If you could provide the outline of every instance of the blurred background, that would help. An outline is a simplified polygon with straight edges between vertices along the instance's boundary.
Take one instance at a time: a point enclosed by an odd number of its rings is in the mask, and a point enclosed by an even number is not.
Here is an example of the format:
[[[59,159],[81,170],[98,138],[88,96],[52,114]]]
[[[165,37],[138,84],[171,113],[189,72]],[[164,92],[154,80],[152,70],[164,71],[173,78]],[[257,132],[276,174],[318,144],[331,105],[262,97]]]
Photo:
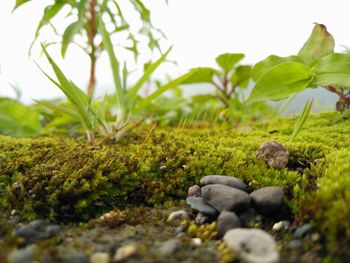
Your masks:
[[[173,77],[186,72],[191,68],[201,66],[215,67],[215,57],[223,52],[246,53],[243,64],[253,64],[271,54],[286,56],[296,53],[310,34],[315,22],[325,24],[336,40],[336,50],[342,51],[350,44],[349,19],[350,2],[345,0],[325,1],[321,0],[295,1],[267,0],[263,1],[257,0],[236,1],[230,0],[169,0],[168,4],[163,0],[144,0],[145,5],[150,9],[153,25],[164,32],[167,38],[161,41],[161,46],[174,45],[168,59],[177,63],[168,63],[161,66],[155,76],[161,79],[168,75]],[[12,13],[15,1],[0,1],[0,63],[1,67],[0,80],[0,97],[17,97],[16,90],[21,92],[20,100],[29,105],[33,100],[63,98],[62,92],[49,81],[40,71],[34,62],[38,63],[43,69],[48,70],[50,66],[41,54],[40,42],[55,37],[49,28],[42,30],[39,40],[35,44],[29,56],[28,50],[47,1],[34,0]],[[89,62],[87,57],[77,46],[71,45],[68,50],[66,58],[62,59],[59,46],[51,46],[50,51],[56,62],[63,68],[65,73],[80,87],[85,88],[88,82]],[[333,108],[337,97],[331,93],[318,89],[308,89],[300,94],[289,106],[289,110],[297,112],[302,108],[308,98],[317,98],[314,103],[313,112]],[[98,62],[97,69],[97,96],[113,90],[112,77],[107,56],[104,54]],[[207,93],[210,88],[203,85],[183,86],[184,96],[200,93]],[[148,50],[140,46],[139,66],[146,62],[150,55]],[[62,28],[66,27],[68,22],[63,15],[55,18],[56,25],[62,21]],[[133,55],[126,52],[118,55],[127,59]],[[137,76],[138,64],[129,66],[135,70]],[[136,23],[131,30],[137,31],[139,25]],[[130,20],[134,14],[130,11]]]

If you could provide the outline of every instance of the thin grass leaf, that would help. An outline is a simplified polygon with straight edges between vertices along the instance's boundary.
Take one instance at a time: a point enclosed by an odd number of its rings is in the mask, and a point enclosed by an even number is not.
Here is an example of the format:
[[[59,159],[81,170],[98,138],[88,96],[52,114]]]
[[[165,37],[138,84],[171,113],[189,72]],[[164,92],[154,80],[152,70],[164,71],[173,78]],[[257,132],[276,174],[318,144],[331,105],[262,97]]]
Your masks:
[[[69,109],[65,106],[58,105],[48,101],[33,100],[40,105],[42,105],[54,111],[62,113],[68,115],[72,117],[80,119],[79,118],[79,114],[75,111]]]
[[[294,140],[297,135],[301,130],[307,119],[311,110],[312,104],[313,104],[313,100],[308,100],[305,105],[302,112],[297,121],[294,128],[293,133],[290,139],[291,143]]]

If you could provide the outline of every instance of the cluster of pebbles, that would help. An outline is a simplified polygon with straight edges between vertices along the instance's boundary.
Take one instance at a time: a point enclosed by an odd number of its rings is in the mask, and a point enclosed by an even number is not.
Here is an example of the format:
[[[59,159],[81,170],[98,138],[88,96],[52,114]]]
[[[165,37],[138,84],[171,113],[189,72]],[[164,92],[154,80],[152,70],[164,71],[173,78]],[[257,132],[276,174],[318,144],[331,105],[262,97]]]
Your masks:
[[[259,229],[251,229],[243,228],[241,220],[249,214],[254,214],[258,213],[264,216],[270,216],[282,210],[283,206],[284,192],[282,188],[277,186],[272,186],[264,187],[247,194],[247,185],[241,180],[232,176],[211,175],[202,177],[200,181],[201,186],[195,185],[188,189],[188,195],[186,202],[197,214],[194,221],[198,224],[203,224],[215,220],[217,221],[217,231],[219,236],[222,237],[227,247],[231,249],[238,256],[248,262],[279,262],[279,255],[276,247],[276,243],[270,234]]]

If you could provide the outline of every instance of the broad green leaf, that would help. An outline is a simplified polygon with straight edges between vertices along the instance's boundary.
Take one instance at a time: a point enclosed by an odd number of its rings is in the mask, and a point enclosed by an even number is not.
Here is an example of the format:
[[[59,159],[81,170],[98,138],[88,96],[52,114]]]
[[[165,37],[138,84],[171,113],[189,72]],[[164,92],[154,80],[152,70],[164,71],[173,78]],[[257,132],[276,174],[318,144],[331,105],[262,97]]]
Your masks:
[[[24,105],[16,101],[9,99],[4,98],[0,98],[0,133],[13,136],[30,136],[38,134],[40,132],[41,126],[39,113],[30,107]]]
[[[326,26],[316,23],[310,36],[304,45],[297,54],[307,65],[311,65],[319,59],[329,54],[334,52],[334,45],[335,45],[333,37],[327,30]]]
[[[69,80],[68,80],[64,74],[50,56],[44,46],[42,46],[44,52],[51,66],[54,71],[59,83],[52,79],[49,75],[42,71],[56,86],[62,90],[71,103],[75,106],[84,125],[87,129],[92,130],[94,126],[89,114],[89,97],[78,88]]]
[[[235,87],[246,88],[248,85],[251,78],[251,73],[252,71],[251,66],[243,65],[242,66],[238,66],[233,73],[230,79],[231,81],[232,86]]]
[[[103,20],[100,17],[99,24],[99,31],[102,37],[103,44],[105,49],[107,52],[110,62],[114,81],[114,85],[116,90],[117,98],[118,96],[118,102],[123,109],[125,105],[125,96],[120,74],[120,70],[119,61],[118,61],[114,52],[113,45],[110,36],[105,27]]]
[[[15,7],[14,6],[13,11],[19,7],[20,6],[32,0],[16,0]]]
[[[78,33],[80,33],[84,26],[84,25],[83,21],[79,20],[77,21],[72,23],[65,29],[62,40],[61,53],[62,57],[65,57],[66,52],[69,44],[73,41],[74,36]]]
[[[217,64],[226,72],[228,72],[232,70],[237,63],[245,57],[245,55],[241,53],[226,53],[218,56],[216,59]]]
[[[316,76],[314,81],[317,85],[322,86],[331,86],[350,87],[350,54],[333,53],[320,59],[314,66],[310,71]]]
[[[193,68],[191,71],[192,73],[191,77],[190,77],[183,82],[183,84],[205,83],[211,83],[213,79],[214,74],[217,72],[215,69],[207,67],[197,67],[199,68]]]
[[[159,97],[162,94],[172,88],[175,88],[180,85],[184,83],[193,73],[192,71],[188,73],[184,75],[183,75],[178,78],[171,81],[159,88],[147,97],[138,103],[137,103],[136,107],[141,108],[145,107],[155,99]]]
[[[147,67],[147,69],[145,72],[132,88],[127,91],[126,100],[128,104],[128,107],[132,107],[133,104],[137,96],[137,94],[140,89],[145,82],[149,80],[150,77],[153,73],[165,60],[172,48],[169,48],[166,53],[165,53],[154,63]]]
[[[302,63],[302,61],[298,56],[281,57],[274,55],[270,55],[265,59],[257,63],[253,68],[252,73],[252,77],[255,82],[257,82],[259,78],[272,68],[280,64],[287,62],[298,62]]]
[[[258,80],[249,97],[248,102],[251,103],[269,100],[280,100],[285,98],[289,96],[294,93],[300,92],[308,87],[312,80],[312,77],[307,67],[303,64],[295,62],[285,62],[287,63],[280,64],[272,68],[268,71]]]

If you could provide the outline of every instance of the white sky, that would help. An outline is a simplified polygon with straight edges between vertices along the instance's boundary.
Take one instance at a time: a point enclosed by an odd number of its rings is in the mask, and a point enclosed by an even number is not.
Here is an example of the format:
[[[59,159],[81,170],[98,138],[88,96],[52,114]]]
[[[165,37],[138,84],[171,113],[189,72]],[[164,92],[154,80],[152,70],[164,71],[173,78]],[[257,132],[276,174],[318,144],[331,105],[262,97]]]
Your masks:
[[[218,54],[226,52],[242,52],[246,54],[245,63],[254,63],[271,54],[284,56],[295,54],[309,35],[313,27],[313,22],[324,23],[335,39],[337,49],[342,51],[342,45],[350,45],[350,0],[296,0],[290,1],[272,0],[170,0],[167,6],[164,0],[148,0],[144,3],[151,9],[153,23],[167,34],[169,44],[175,44],[169,58],[178,61],[178,67],[167,67],[159,72],[163,74],[168,73],[174,76],[196,66],[215,66],[215,58]],[[19,9],[15,13],[11,13],[15,1],[1,0],[0,5],[0,63],[1,67],[0,82],[0,96],[14,96],[10,83],[15,84],[21,87],[23,94],[22,100],[26,102],[36,99],[50,98],[61,96],[61,92],[48,81],[37,68],[33,61],[37,61],[45,70],[49,71],[49,67],[45,60],[39,58],[38,46],[30,59],[27,55],[28,49],[34,34],[35,29],[43,10],[43,1],[35,0]],[[83,53],[71,47],[65,60],[61,59],[58,50],[49,50],[70,78],[83,88],[86,86],[88,75],[88,60]],[[100,88],[112,85],[107,57],[103,57],[98,66],[98,84]]]

